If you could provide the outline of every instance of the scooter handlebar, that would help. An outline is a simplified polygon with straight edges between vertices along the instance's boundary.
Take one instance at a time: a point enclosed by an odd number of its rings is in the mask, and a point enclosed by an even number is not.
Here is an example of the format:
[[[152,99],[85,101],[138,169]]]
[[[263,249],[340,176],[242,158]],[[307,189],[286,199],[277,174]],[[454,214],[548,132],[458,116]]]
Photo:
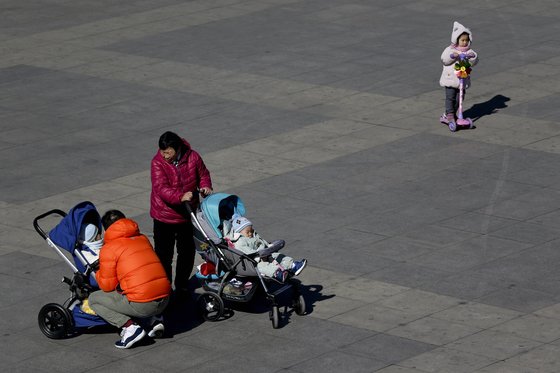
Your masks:
[[[475,55],[473,54],[467,54],[461,53],[460,55],[459,53],[459,58],[462,62],[462,60],[471,59],[475,57]]]

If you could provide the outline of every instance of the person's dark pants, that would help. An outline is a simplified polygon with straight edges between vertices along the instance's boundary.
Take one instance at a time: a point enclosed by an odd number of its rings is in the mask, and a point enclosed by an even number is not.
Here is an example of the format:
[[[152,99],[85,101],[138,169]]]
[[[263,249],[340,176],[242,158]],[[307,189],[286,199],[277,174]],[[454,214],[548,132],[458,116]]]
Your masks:
[[[445,110],[446,114],[454,114],[457,112],[459,105],[459,98],[460,90],[457,88],[449,87],[445,87]],[[463,100],[465,96],[464,94],[463,98]]]
[[[177,250],[177,255],[175,279],[175,289],[183,290],[188,288],[188,282],[194,264],[195,252],[195,246],[193,236],[193,230],[191,222],[176,224],[168,224],[154,219],[154,225],[153,229],[154,237],[154,248],[165,270],[170,282],[172,282],[173,276],[172,264],[176,244]]]

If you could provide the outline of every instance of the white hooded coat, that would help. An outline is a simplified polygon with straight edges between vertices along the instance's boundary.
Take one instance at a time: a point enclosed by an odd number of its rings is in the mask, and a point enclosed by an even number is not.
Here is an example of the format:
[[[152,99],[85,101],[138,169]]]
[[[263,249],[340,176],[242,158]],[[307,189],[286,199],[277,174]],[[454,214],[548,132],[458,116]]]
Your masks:
[[[478,56],[476,52],[470,48],[473,39],[472,36],[472,31],[461,24],[455,21],[453,25],[453,30],[451,36],[451,42],[453,43],[444,50],[441,56],[441,60],[443,64],[443,70],[440,79],[440,85],[443,87],[448,87],[459,88],[459,79],[455,74],[454,64],[458,61],[451,58],[451,53],[474,55],[474,57],[468,59],[468,60],[472,67],[478,63]],[[467,33],[469,36],[469,43],[467,51],[462,51],[458,49],[457,40],[462,33]],[[465,89],[470,87],[470,77],[465,79]]]

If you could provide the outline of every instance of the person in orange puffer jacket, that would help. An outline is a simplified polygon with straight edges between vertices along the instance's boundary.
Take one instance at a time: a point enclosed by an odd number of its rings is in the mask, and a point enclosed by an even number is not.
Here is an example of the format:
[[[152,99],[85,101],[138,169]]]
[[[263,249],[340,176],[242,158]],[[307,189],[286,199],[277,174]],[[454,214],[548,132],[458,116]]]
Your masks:
[[[105,229],[104,244],[100,250],[99,261],[99,269],[96,274],[96,278],[101,290],[92,293],[89,297],[89,304],[92,310],[112,325],[122,329],[121,338],[114,344],[118,348],[129,348],[145,336],[147,332],[132,318],[146,318],[162,314],[168,303],[171,287],[165,271],[148,238],[139,232],[139,228],[136,222],[127,218],[119,210],[110,210],[101,218]]]

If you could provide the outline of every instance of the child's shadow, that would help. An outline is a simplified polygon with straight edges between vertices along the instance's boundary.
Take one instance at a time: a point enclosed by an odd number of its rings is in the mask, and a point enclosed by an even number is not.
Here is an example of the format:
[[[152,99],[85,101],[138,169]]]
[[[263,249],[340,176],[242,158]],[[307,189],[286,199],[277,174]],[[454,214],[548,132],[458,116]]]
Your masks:
[[[484,116],[494,114],[499,110],[507,107],[507,102],[510,101],[510,98],[502,95],[496,95],[488,101],[481,103],[474,104],[471,108],[467,109],[463,114],[465,118],[471,118],[473,122],[477,121],[479,119]]]

